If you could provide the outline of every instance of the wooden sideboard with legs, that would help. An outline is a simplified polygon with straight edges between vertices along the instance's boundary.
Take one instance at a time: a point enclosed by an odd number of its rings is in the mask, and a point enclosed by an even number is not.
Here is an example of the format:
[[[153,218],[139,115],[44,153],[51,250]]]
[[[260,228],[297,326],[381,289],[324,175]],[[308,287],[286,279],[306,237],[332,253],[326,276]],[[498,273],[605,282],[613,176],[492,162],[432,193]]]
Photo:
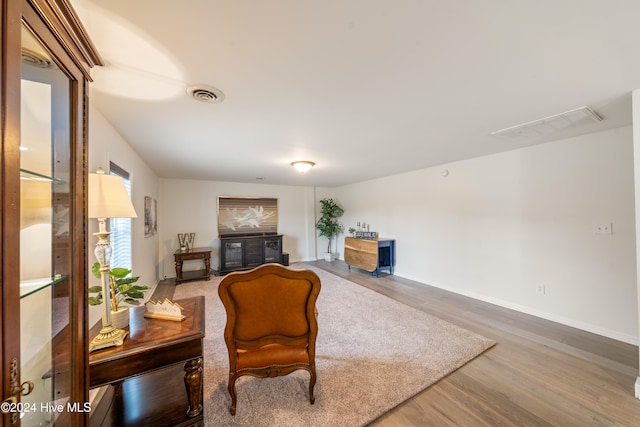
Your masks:
[[[381,238],[374,240],[360,238],[346,237],[344,244],[344,258],[349,267],[355,267],[370,272],[373,276],[374,272],[378,278],[380,270],[388,270],[389,274],[393,275],[393,268],[395,264],[395,239]]]

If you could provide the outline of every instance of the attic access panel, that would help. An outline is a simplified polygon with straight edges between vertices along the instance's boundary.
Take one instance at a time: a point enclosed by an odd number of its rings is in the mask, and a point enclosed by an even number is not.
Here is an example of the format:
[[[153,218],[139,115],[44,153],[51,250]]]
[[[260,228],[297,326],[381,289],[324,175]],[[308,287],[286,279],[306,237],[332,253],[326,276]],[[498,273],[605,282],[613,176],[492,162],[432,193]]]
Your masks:
[[[240,197],[218,196],[218,231],[219,237],[265,235],[277,234],[277,198],[249,197]]]

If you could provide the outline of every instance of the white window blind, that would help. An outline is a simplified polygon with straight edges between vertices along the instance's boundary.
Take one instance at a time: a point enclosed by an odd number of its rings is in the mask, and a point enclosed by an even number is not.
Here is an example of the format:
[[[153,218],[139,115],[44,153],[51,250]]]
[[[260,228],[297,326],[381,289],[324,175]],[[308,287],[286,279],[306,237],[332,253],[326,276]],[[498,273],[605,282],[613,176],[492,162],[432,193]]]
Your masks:
[[[121,268],[132,269],[132,245],[131,218],[111,218],[109,224],[111,233],[110,239],[112,250],[112,256],[110,265],[111,269],[116,267]],[[131,183],[129,177],[129,173],[114,163],[110,161],[110,174],[120,176],[123,180],[126,190],[131,198]]]

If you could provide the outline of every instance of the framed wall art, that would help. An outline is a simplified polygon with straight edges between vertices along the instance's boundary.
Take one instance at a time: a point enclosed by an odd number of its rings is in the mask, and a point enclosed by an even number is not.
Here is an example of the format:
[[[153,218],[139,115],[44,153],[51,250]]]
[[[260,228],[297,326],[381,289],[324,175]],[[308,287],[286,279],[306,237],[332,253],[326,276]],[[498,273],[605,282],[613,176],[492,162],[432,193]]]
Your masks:
[[[277,224],[278,220],[277,209],[277,198],[251,197],[240,197],[218,196],[218,232],[220,237],[224,237],[242,235],[262,235],[277,234]]]
[[[157,204],[156,200],[148,196],[145,196],[144,211],[144,223],[145,237],[151,237],[157,233]]]

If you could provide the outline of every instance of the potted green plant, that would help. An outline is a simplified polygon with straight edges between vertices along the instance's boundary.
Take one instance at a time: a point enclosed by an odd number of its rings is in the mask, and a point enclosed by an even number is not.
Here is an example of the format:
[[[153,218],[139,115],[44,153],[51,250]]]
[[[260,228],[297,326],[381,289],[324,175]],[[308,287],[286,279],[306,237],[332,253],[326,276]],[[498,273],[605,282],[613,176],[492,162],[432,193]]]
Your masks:
[[[133,271],[125,268],[114,268],[109,270],[109,279],[111,295],[111,320],[113,325],[120,329],[128,325],[128,306],[121,306],[122,301],[132,305],[139,305],[144,296],[143,291],[150,288],[144,285],[133,285],[139,280],[139,276],[126,277]],[[88,300],[90,305],[99,305],[103,303],[102,286],[93,286],[89,288],[89,293],[97,293],[97,296],[90,296]],[[100,263],[97,262],[92,265],[92,272],[95,277],[101,278]]]
[[[332,198],[325,198],[320,200],[321,210],[321,216],[315,226],[319,232],[319,237],[326,237],[328,240],[327,252],[325,254],[325,261],[333,261],[333,255],[331,251],[331,245],[333,238],[343,231],[344,227],[338,220],[344,213],[344,209],[337,204]]]

